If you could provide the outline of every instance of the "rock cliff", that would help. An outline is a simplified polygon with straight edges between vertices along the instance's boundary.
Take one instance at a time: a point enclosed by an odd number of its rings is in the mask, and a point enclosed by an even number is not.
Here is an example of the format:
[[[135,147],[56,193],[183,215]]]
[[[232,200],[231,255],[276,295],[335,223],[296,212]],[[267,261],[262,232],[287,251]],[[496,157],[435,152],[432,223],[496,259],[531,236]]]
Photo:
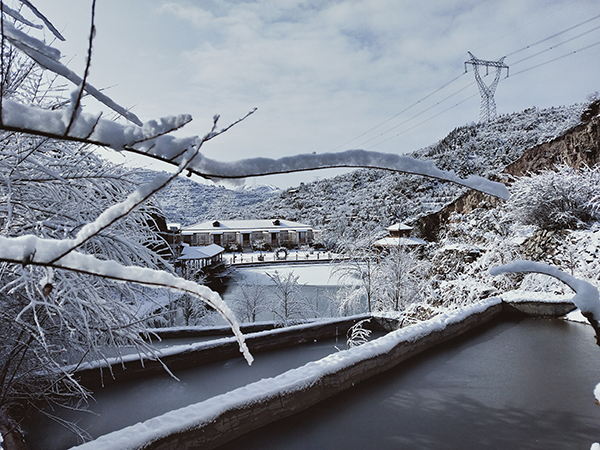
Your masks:
[[[578,168],[584,165],[593,167],[600,163],[600,100],[590,104],[581,117],[581,123],[577,125],[553,140],[535,146],[524,152],[522,156],[506,167],[500,176],[505,182],[509,181],[510,176],[520,176],[553,168],[558,164],[564,163],[572,167]],[[437,212],[419,218],[415,225],[423,238],[432,241],[437,240],[439,232],[453,212],[467,214],[477,207],[494,207],[499,200],[475,191],[469,191]]]

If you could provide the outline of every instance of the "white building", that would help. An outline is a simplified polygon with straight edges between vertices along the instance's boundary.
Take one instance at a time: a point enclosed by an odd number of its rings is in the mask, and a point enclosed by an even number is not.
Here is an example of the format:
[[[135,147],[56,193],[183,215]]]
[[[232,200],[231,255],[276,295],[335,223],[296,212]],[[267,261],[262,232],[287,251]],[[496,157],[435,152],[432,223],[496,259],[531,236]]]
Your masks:
[[[245,250],[250,249],[259,244],[267,244],[274,248],[282,246],[294,247],[311,244],[313,241],[320,240],[320,231],[312,229],[309,225],[281,219],[272,220],[236,220],[208,221],[181,228],[182,241],[192,246],[204,246],[215,244],[227,248],[239,245]]]

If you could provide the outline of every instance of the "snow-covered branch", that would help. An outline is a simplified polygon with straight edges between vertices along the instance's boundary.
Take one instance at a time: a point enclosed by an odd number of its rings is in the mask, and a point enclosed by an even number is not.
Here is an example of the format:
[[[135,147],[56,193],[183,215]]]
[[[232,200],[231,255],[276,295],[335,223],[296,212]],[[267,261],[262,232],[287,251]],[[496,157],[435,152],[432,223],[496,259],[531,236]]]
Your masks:
[[[123,125],[87,114],[81,114],[74,123],[68,136],[64,136],[65,126],[62,112],[44,110],[6,100],[2,112],[2,130],[17,131],[58,139],[65,139],[112,148],[118,151],[127,151],[143,155],[179,166],[184,158],[185,150],[198,141],[207,141],[224,131],[210,133],[202,138],[195,136],[180,139],[165,134],[165,130],[179,128],[192,119],[189,115],[182,115],[149,122],[140,127],[132,125]],[[452,171],[442,170],[436,167],[433,162],[420,160],[408,156],[362,150],[349,150],[344,152],[318,154],[312,153],[274,159],[257,157],[231,162],[221,162],[206,157],[200,153],[191,160],[187,168],[190,172],[209,179],[233,179],[284,173],[341,167],[354,168],[374,168],[419,175],[456,183],[502,199],[508,199],[509,194],[505,184],[491,181],[479,176],[472,176],[465,179],[459,177]]]
[[[585,281],[576,278],[552,266],[542,263],[524,260],[519,260],[506,265],[494,267],[490,269],[490,274],[495,276],[505,273],[539,273],[551,276],[563,282],[576,292],[575,296],[571,300],[575,305],[588,319],[596,331],[597,335],[597,340],[600,335],[600,296],[596,287]]]
[[[125,266],[114,261],[103,261],[92,255],[87,255],[73,251],[56,261],[51,262],[55,255],[61,252],[63,247],[62,241],[39,238],[35,236],[30,235],[13,238],[0,237],[0,261],[10,263],[24,265],[35,265],[67,270],[84,274],[97,276],[111,280],[123,282],[130,282],[148,286],[167,288],[185,292],[197,296],[216,310],[229,322],[240,345],[240,350],[251,365],[253,358],[249,352],[234,315],[218,294],[207,287],[175,276],[164,271],[132,266]]]

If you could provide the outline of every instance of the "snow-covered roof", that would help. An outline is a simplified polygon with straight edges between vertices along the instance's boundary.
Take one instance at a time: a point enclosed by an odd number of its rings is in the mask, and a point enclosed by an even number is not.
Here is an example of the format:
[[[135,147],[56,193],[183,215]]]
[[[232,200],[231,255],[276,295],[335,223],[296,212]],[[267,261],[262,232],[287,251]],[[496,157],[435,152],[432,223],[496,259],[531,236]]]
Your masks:
[[[205,259],[209,259],[223,252],[224,252],[224,248],[216,244],[212,244],[207,246],[183,246],[182,253],[178,260],[188,260]]]
[[[374,242],[374,246],[384,247],[403,246],[413,246],[426,245],[426,241],[418,238],[394,237],[385,237]]]
[[[399,223],[392,225],[386,229],[389,231],[409,231],[413,229],[413,227],[411,227],[403,223],[399,222]]]
[[[182,228],[182,233],[185,234],[205,232],[242,231],[250,232],[253,231],[268,231],[289,230],[306,231],[311,229],[310,225],[300,223],[281,219],[268,219],[266,220],[261,219],[257,220],[223,220],[207,221],[188,226]]]

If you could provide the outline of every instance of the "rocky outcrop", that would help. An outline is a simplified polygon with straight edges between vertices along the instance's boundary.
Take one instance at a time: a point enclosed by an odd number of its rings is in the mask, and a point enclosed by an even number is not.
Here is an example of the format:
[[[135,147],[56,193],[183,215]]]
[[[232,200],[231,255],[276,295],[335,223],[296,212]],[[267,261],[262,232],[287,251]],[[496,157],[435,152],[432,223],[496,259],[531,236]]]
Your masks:
[[[473,190],[469,190],[454,201],[435,213],[429,214],[418,218],[414,226],[418,231],[422,238],[429,241],[436,241],[440,230],[448,220],[453,212],[464,214],[468,214],[477,208],[491,208],[496,206],[501,200],[495,197]]]
[[[551,169],[558,164],[563,163],[575,168],[579,168],[584,165],[592,167],[600,163],[600,116],[591,116],[587,122],[580,124],[554,140],[538,145],[528,150],[517,160],[505,168],[504,172],[514,176],[520,176],[541,171],[545,169]],[[588,118],[585,111],[581,119]]]
[[[558,164],[563,163],[575,168],[585,165],[593,167],[600,163],[600,100],[591,104],[582,114],[582,122],[562,135],[551,141],[533,147],[524,152],[522,156],[514,162],[506,167],[500,177],[508,181],[508,175],[521,176],[547,169],[552,169]],[[477,207],[495,207],[499,200],[476,191],[469,191],[437,212],[420,218],[416,221],[415,226],[423,238],[432,241],[437,240],[439,232],[453,212],[467,214]]]

